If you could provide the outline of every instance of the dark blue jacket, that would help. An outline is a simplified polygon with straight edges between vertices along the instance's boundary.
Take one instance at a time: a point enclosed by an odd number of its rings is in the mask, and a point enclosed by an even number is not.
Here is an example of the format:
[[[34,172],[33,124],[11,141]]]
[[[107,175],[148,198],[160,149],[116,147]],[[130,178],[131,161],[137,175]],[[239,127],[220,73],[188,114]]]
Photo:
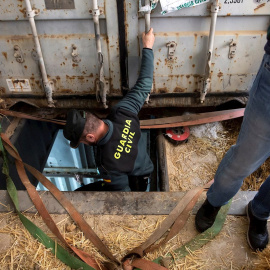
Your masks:
[[[137,116],[143,105],[147,97],[151,90],[153,79],[153,71],[154,67],[153,62],[154,58],[152,49],[143,49],[142,53],[142,57],[140,73],[137,81],[135,85],[126,95],[120,102],[113,107],[111,115],[119,111],[125,111],[131,115]],[[127,172],[117,171],[105,168],[102,166],[99,167],[101,174],[107,174],[109,179],[112,181],[108,184],[106,181],[106,190],[129,190],[128,179],[129,175],[135,176],[139,176],[148,175],[153,171],[153,165],[148,155],[147,150],[143,141],[143,137],[141,136],[139,131],[138,133],[139,134],[137,146],[138,150],[134,158],[132,166],[133,168]],[[97,144],[98,148],[102,150],[107,143],[109,143],[113,136],[114,128],[116,129],[117,124],[113,122],[112,118],[108,119],[102,119],[108,125],[109,129],[107,133]],[[100,151],[100,156],[109,154],[104,152],[104,151]],[[139,128],[139,120],[138,122],[138,130]]]

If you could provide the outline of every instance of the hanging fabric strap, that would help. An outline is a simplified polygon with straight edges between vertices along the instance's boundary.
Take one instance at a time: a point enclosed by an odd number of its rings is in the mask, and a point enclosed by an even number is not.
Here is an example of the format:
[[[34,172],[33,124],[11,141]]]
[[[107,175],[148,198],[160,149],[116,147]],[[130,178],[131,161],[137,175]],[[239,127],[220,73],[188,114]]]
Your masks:
[[[15,160],[16,167],[19,175],[29,194],[32,200],[44,221],[51,230],[65,245],[69,247],[84,261],[89,265],[90,269],[96,269],[101,270],[110,269],[110,267],[100,265],[97,261],[90,257],[90,255],[68,244],[63,237],[49,214],[35,188],[31,183],[26,175],[25,168],[37,178],[44,186],[50,190],[53,195],[67,211],[83,232],[90,241],[109,258],[114,262],[115,268],[113,269],[118,269],[120,264],[116,258],[111,253],[77,211],[74,207],[58,189],[44,176],[34,168],[24,163],[21,159],[17,151],[5,134],[1,133],[0,136],[2,138],[4,146],[8,152]],[[174,237],[185,225],[191,211],[203,191],[208,188],[214,182],[212,180],[204,186],[196,188],[187,192],[186,194],[169,215],[161,224],[159,228],[142,244],[131,251],[122,259],[123,265],[128,264],[134,267],[144,270],[164,270],[169,268],[159,265],[163,258],[159,258],[153,262],[141,258],[145,255],[145,254],[161,246]],[[215,235],[220,231],[225,219],[223,214],[221,220],[217,218],[218,226],[218,230],[215,230]],[[157,245],[153,245],[156,241],[165,235],[170,227],[170,231],[164,239]]]
[[[207,189],[211,186],[214,181],[214,180],[210,181],[206,185],[201,188],[196,188],[187,192],[186,196],[187,197],[182,199],[182,203],[187,201],[188,203],[181,213],[180,214],[176,219],[172,218],[174,220],[171,228],[165,239],[158,244],[159,245],[151,246],[147,247],[145,250],[146,253],[158,248],[166,243],[176,235],[180,232],[180,231],[185,225],[189,217],[191,211],[195,205],[203,191]],[[180,207],[181,203],[179,203],[176,207],[176,211],[178,207],[180,213],[180,209],[184,206]]]
[[[1,138],[0,139],[0,151],[3,156],[3,164],[2,171],[6,178],[7,190],[13,203],[14,203],[15,209],[21,221],[25,227],[30,233],[33,237],[37,239],[48,249],[50,249],[53,254],[59,259],[67,265],[74,269],[92,270],[101,268],[94,268],[73,256],[66,250],[55,241],[49,237],[39,228],[22,214],[19,209],[19,204],[17,192],[16,188],[12,180],[9,175],[8,161],[3,146]],[[96,266],[96,262],[90,258],[88,254],[86,254],[87,261],[91,260],[91,265]],[[69,246],[79,257],[80,251],[76,253],[76,248]],[[84,254],[81,256],[84,257]]]
[[[179,248],[173,251],[173,255],[170,253],[168,253],[166,258],[180,259],[191,253],[189,252],[193,252],[199,249],[206,244],[216,237],[221,230],[225,222],[228,211],[229,210],[231,205],[232,199],[231,199],[228,204],[225,205],[221,207],[220,211],[219,211],[214,223],[210,228],[203,232],[203,233],[199,234],[192,239],[190,241]],[[155,261],[159,261],[163,259],[162,257],[158,257]]]
[[[57,228],[50,216],[41,199],[35,188],[31,183],[28,178],[25,171],[24,166],[47,188],[48,188],[53,195],[66,210],[79,227],[84,233],[87,238],[104,254],[118,265],[120,264],[116,258],[115,258],[88,224],[78,212],[75,208],[67,199],[62,192],[61,192],[44,176],[38,171],[34,168],[22,162],[22,161],[16,149],[11,143],[5,134],[1,133],[1,137],[3,141],[5,147],[8,152],[15,160],[16,167],[19,175],[28,192],[29,195],[33,202],[43,219],[46,224],[57,237],[62,241],[66,243]],[[90,262],[89,256],[84,252],[80,251],[80,256],[83,260],[93,264],[93,262]],[[78,249],[73,247],[72,248],[77,255]],[[97,267],[98,264],[95,264],[96,269],[103,269],[99,266]]]
[[[0,114],[8,116],[16,117],[26,119],[35,120],[40,121],[49,122],[61,125],[65,125],[66,121],[65,120],[53,119],[46,118],[38,116],[28,114],[20,112],[12,111],[13,110],[0,109]]]
[[[140,120],[140,129],[158,129],[175,127],[196,125],[226,120],[241,117],[244,115],[245,108],[241,108],[239,109],[234,109],[230,110],[218,111],[203,113],[194,114],[177,116],[160,118],[144,120]],[[19,112],[8,110],[0,109],[0,114],[21,118],[29,119],[33,120],[49,122],[61,125],[65,125],[67,121],[63,120],[45,118],[43,117],[35,116]]]
[[[196,188],[187,192],[186,194],[180,201],[169,215],[154,232],[144,243],[139,246],[135,248],[126,255],[123,260],[124,262],[129,259],[134,257],[137,259],[133,259],[131,263],[132,266],[136,267],[144,265],[143,270],[152,269],[149,261],[141,259],[145,254],[158,248],[163,245],[175,236],[183,228],[187,221],[190,213],[200,196],[202,192],[206,189],[210,187],[213,182],[213,180],[204,186]],[[161,238],[171,227],[171,229],[166,238],[162,240],[159,244],[152,246],[155,242]]]

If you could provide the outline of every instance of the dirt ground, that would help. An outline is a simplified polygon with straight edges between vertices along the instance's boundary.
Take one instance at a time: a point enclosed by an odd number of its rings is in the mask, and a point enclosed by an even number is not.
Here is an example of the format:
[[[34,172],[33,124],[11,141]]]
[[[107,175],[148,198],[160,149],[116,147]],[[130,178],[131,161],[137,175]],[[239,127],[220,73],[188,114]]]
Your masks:
[[[224,126],[219,123],[211,124],[192,128],[188,143],[173,147],[168,141],[166,147],[171,191],[188,190],[196,186],[200,186],[212,179],[219,163],[225,153],[236,140],[239,129],[239,121],[227,122]],[[257,254],[252,252],[248,246],[246,240],[247,221],[246,217],[228,216],[221,232],[217,237],[195,252],[191,252],[183,259],[171,261],[170,270],[199,269],[204,270],[229,269],[252,269],[265,270],[270,269],[270,245],[264,253]],[[46,269],[50,270],[71,269],[57,259],[36,240],[34,240],[24,228],[16,214],[12,213],[0,213],[0,269]],[[94,216],[84,215],[85,219],[118,259],[122,258],[127,252],[147,239],[147,238],[163,220],[166,216]],[[68,227],[72,222],[68,215],[52,215],[54,219],[67,241],[95,256],[102,261],[105,260],[77,228],[68,231]],[[194,216],[192,215],[181,232],[163,247],[156,251],[147,255],[148,259],[152,260],[160,256],[166,256],[169,252],[173,254],[173,250],[181,246],[198,234],[194,225]],[[263,180],[263,177],[269,172],[267,163],[260,171],[246,181],[245,189],[257,188]],[[55,239],[41,220],[38,214],[25,214],[51,237]]]
[[[216,269],[256,269],[257,255],[251,251],[247,245],[246,238],[247,222],[245,217],[238,217],[228,216],[224,226],[220,234],[202,248],[194,252],[182,259],[171,262],[170,269],[174,270],[191,269],[213,270]],[[8,269],[70,269],[53,256],[50,251],[45,249],[38,241],[34,240],[24,228],[15,214],[9,214],[5,216],[1,213],[0,218],[1,222],[0,229],[1,242],[0,261],[1,269],[5,270]],[[92,216],[84,215],[85,219],[118,259],[125,255],[126,252],[144,241],[154,230],[157,226],[165,217],[161,216]],[[69,243],[73,243],[78,247],[104,261],[104,259],[84,237],[78,228],[70,232],[66,229],[72,222],[67,215],[53,215],[53,218]],[[152,260],[160,256],[165,256],[197,235],[194,225],[194,216],[191,216],[180,234],[173,239],[165,246],[154,252],[147,255],[148,259]],[[50,236],[55,239],[51,234],[43,223],[38,215],[31,214],[27,214],[27,217],[44,230]]]

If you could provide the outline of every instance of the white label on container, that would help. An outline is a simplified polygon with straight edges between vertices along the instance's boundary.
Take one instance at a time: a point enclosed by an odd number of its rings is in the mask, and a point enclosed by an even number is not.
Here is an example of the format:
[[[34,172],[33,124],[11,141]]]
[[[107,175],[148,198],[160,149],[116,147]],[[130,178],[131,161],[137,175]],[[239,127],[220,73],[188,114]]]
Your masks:
[[[179,10],[183,8],[192,7],[201,4],[209,2],[209,0],[160,0],[162,10],[161,14],[165,15],[167,13]]]
[[[8,87],[11,92],[31,92],[31,87],[28,79],[6,79]]]

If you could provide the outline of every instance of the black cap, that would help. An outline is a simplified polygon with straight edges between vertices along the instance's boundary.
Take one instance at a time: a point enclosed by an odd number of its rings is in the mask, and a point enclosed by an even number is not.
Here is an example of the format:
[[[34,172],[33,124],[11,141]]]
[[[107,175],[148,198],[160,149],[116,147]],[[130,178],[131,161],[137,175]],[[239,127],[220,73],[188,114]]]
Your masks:
[[[80,142],[81,141],[79,141],[83,132],[86,120],[85,117],[85,112],[83,111],[78,111],[74,109],[72,109],[67,113],[67,117],[66,124],[64,128],[63,133],[66,139],[70,140],[70,146],[73,148],[77,148]]]

